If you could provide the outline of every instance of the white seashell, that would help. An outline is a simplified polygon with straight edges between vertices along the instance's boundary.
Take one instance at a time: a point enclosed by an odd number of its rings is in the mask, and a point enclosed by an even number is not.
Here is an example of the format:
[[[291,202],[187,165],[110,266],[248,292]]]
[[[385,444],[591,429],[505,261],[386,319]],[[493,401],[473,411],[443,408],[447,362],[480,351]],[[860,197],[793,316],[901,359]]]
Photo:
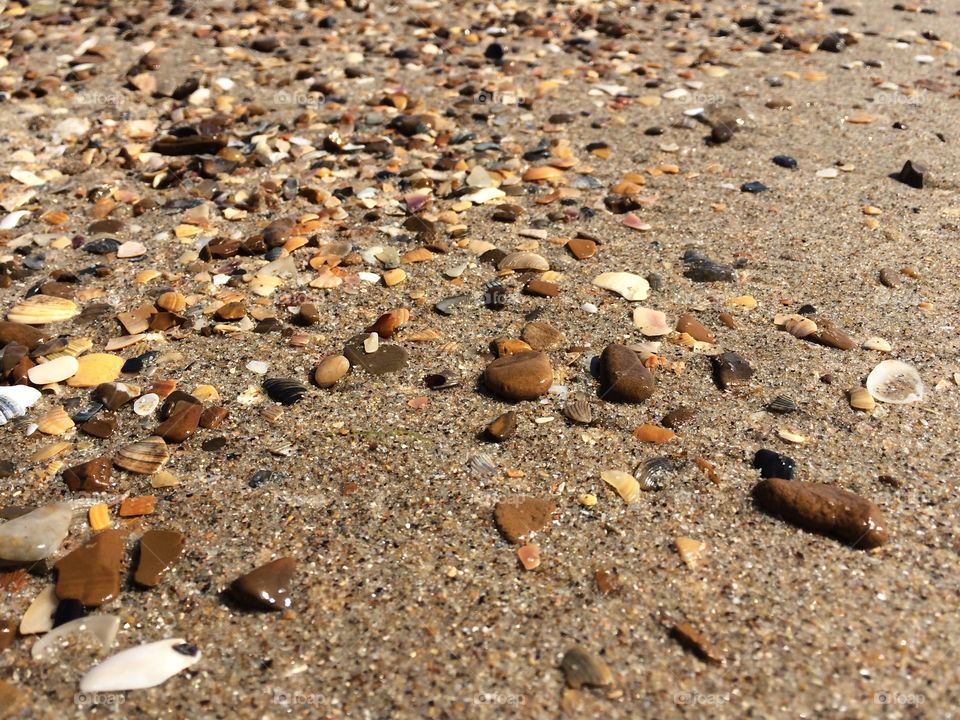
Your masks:
[[[41,560],[52,554],[60,545],[68,533],[73,511],[68,503],[56,503],[43,506],[0,525],[0,558],[14,562],[33,562]]]
[[[878,364],[868,376],[866,386],[870,394],[878,401],[893,404],[904,404],[921,401],[924,393],[924,388],[922,380],[918,372],[913,366],[898,360],[887,360]]]
[[[35,642],[31,650],[33,659],[39,661],[50,660],[59,648],[63,639],[67,636],[74,633],[87,633],[99,641],[103,649],[107,650],[112,646],[120,625],[120,618],[113,615],[95,614],[68,622],[56,627]]]
[[[366,354],[371,354],[376,353],[379,348],[379,335],[375,332],[371,332],[363,343],[364,350]]]
[[[6,215],[0,223],[0,230],[8,230],[14,228],[26,216],[30,215],[30,211],[26,210],[17,210]]]
[[[517,251],[509,254],[499,261],[498,270],[529,270],[545,272],[549,270],[549,262],[542,256],[534,252]]]
[[[35,385],[41,386],[60,382],[74,376],[79,370],[79,363],[77,358],[67,355],[30,368],[27,372],[28,379]]]
[[[506,197],[506,193],[498,188],[489,187],[482,188],[472,193],[463,196],[461,200],[474,203],[478,205],[483,204],[489,201]]]
[[[51,584],[45,587],[36,597],[27,609],[20,621],[19,630],[20,635],[38,634],[48,632],[53,626],[53,617],[59,602],[55,589],[55,585]]]
[[[202,654],[197,647],[190,645],[183,639],[175,638],[145,644],[125,650],[108,658],[88,671],[80,681],[80,692],[116,692],[154,687],[161,684],[178,673],[188,668],[200,660]]]
[[[635,326],[644,335],[650,337],[662,336],[670,333],[673,329],[667,322],[666,315],[662,312],[644,307],[637,307],[633,313],[633,321]]]
[[[591,284],[609,290],[618,294],[630,301],[640,301],[648,298],[650,287],[648,281],[639,275],[627,272],[606,272],[595,277]]]
[[[135,414],[141,417],[145,417],[153,413],[159,404],[160,399],[158,395],[154,393],[148,393],[136,399],[133,406]]]
[[[253,373],[260,375],[265,375],[269,369],[269,363],[262,361],[255,360],[250,362],[246,365],[246,369]]]
[[[23,416],[26,412],[27,408],[34,404],[40,397],[40,392],[33,387],[19,385],[18,386],[0,387],[0,425],[4,425],[10,420]]]
[[[870,337],[861,345],[865,349],[873,350],[881,352],[892,352],[892,347],[888,341],[880,337]]]

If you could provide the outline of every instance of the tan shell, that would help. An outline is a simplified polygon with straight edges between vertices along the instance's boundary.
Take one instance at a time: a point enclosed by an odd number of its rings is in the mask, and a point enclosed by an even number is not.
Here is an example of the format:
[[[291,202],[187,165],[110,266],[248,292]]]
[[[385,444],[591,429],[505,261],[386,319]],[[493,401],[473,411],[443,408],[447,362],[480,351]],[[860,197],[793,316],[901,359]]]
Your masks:
[[[549,263],[545,258],[538,254],[531,252],[513,252],[504,257],[498,265],[498,269],[520,270],[549,271]]]
[[[876,402],[873,397],[865,387],[857,387],[848,392],[850,406],[854,409],[869,412],[876,408]]]
[[[563,172],[558,168],[550,166],[536,166],[528,169],[523,175],[523,180],[528,182],[549,181],[557,179],[563,176]]]
[[[633,475],[628,472],[616,470],[608,470],[600,472],[601,479],[615,489],[624,501],[629,504],[636,502],[640,495],[641,491],[639,483]]]
[[[152,436],[140,441],[134,442],[119,448],[113,462],[117,467],[134,473],[147,475],[157,473],[169,459],[169,455],[165,441],[161,437]]]
[[[49,353],[45,356],[48,360],[53,360],[59,357],[67,356],[78,357],[92,348],[93,344],[92,340],[88,338],[77,337],[69,339],[66,346],[60,350]]]
[[[646,307],[636,307],[633,313],[633,322],[635,327],[644,335],[648,337],[655,337],[669,334],[673,328],[667,321],[666,315],[662,312]]]
[[[186,309],[186,299],[181,293],[174,291],[169,291],[160,295],[155,304],[163,310],[175,313],[179,313]]]
[[[804,338],[817,332],[819,328],[815,322],[809,318],[801,315],[789,315],[782,318],[783,322],[779,324],[788,332],[798,338]]]
[[[76,303],[68,299],[40,294],[37,294],[16,305],[7,315],[8,321],[19,322],[32,325],[39,325],[68,320],[80,314],[80,310]]]
[[[55,436],[62,434],[75,426],[74,422],[66,412],[63,407],[58,407],[37,419],[37,429],[42,433]]]
[[[94,353],[79,357],[79,370],[67,380],[67,386],[82,388],[93,387],[115,381],[119,376],[125,360],[118,356],[106,353]]]

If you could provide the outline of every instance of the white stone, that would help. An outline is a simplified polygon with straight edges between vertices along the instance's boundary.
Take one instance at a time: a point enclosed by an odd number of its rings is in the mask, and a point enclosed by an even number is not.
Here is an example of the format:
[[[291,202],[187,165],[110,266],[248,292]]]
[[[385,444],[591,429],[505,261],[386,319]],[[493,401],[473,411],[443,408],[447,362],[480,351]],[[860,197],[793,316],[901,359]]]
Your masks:
[[[56,550],[67,535],[72,517],[72,509],[68,503],[57,503],[39,508],[0,525],[0,558],[15,562],[34,562],[44,559]]]

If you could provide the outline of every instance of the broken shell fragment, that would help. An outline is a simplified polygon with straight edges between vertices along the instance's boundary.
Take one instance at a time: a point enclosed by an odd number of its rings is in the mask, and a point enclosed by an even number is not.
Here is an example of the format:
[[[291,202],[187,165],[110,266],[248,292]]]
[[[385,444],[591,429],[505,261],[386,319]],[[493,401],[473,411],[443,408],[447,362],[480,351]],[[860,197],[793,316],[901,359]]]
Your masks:
[[[27,409],[40,399],[41,395],[40,390],[24,385],[18,385],[7,387],[0,387],[0,426],[11,420],[24,415]]]
[[[904,404],[922,401],[924,394],[924,386],[920,375],[913,366],[898,360],[887,360],[878,364],[869,375],[867,379],[866,387],[872,397],[881,402],[892,404]]]
[[[202,654],[198,648],[179,638],[174,638],[146,644],[125,650],[112,656],[95,666],[83,676],[80,682],[80,689],[82,693],[115,692],[153,687],[161,684],[174,675],[191,666],[200,660]]]
[[[673,329],[667,321],[666,315],[662,312],[644,307],[636,307],[633,312],[633,322],[635,326],[644,336],[651,337],[655,337],[669,334]]]
[[[40,417],[37,421],[37,427],[38,431],[44,434],[56,436],[64,433],[73,428],[75,424],[63,407],[57,407]]]
[[[148,475],[158,472],[169,459],[169,453],[165,442],[162,437],[152,436],[144,440],[131,443],[119,448],[113,462],[117,467],[134,473]]]
[[[644,300],[648,297],[650,289],[649,282],[641,276],[627,272],[605,272],[594,278],[592,282],[594,286],[609,290],[620,295],[629,301],[639,301]]]
[[[76,358],[66,355],[44,363],[30,367],[27,371],[27,377],[32,384],[42,386],[61,382],[73,376],[79,369],[79,364]]]
[[[628,472],[617,470],[605,470],[600,473],[601,479],[609,485],[614,488],[624,501],[629,504],[637,501],[640,495],[640,485],[636,478]]]

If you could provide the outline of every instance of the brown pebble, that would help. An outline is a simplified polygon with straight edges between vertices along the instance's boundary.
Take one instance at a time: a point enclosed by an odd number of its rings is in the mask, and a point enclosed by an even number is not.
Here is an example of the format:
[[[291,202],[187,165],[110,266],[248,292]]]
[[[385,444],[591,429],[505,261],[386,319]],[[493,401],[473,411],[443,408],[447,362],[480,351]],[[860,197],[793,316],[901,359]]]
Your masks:
[[[64,470],[63,477],[71,491],[78,492],[100,492],[108,490],[111,486],[112,464],[110,457],[99,457]]]
[[[524,292],[530,295],[542,297],[554,297],[559,294],[561,288],[557,284],[537,279],[533,279],[526,283],[524,287]]]
[[[640,403],[652,396],[656,388],[656,381],[650,370],[645,367],[635,352],[626,346],[618,344],[609,344],[603,352],[601,358],[604,371],[605,386],[601,396],[604,400],[629,403]]]
[[[539,546],[535,544],[526,544],[517,549],[518,559],[526,571],[534,570],[540,566],[541,560]]]
[[[0,620],[0,652],[11,646],[16,637],[17,631],[17,620],[7,617],[2,617]]]
[[[833,485],[772,478],[760,481],[754,489],[753,495],[759,506],[769,513],[780,516],[788,521],[809,531],[833,536],[845,541],[856,548],[871,549],[888,542],[889,535],[885,521],[880,510],[875,504],[856,494]]]
[[[710,641],[692,625],[689,623],[680,623],[673,626],[671,630],[671,635],[682,645],[696,654],[702,659],[712,663],[721,664],[723,660],[722,656],[718,653]]]
[[[121,503],[118,511],[119,517],[136,517],[153,514],[155,510],[156,502],[156,497],[151,495],[137,496],[125,498]]]
[[[300,305],[298,312],[298,319],[301,324],[308,326],[316,324],[320,319],[320,313],[319,309],[315,303],[304,303]]]
[[[80,426],[80,430],[89,435],[102,439],[109,438],[115,430],[117,426],[117,418],[115,414],[111,412],[103,412]]]
[[[594,256],[597,251],[597,244],[591,240],[578,238],[569,240],[566,244],[566,247],[577,260],[584,260]]]
[[[843,350],[851,350],[857,347],[857,343],[838,326],[830,320],[823,318],[814,318],[819,329],[805,338],[819,344],[830,347]]]
[[[673,430],[676,430],[692,421],[696,416],[696,412],[691,408],[682,406],[667,413],[661,420],[662,425]]]
[[[676,436],[672,430],[654,425],[650,424],[645,424],[636,428],[633,432],[634,437],[641,442],[658,445],[667,443]]]
[[[279,611],[290,607],[292,600],[289,586],[296,568],[296,561],[289,557],[283,557],[263,565],[236,579],[231,585],[232,596],[239,602],[253,609],[272,611]]]
[[[76,599],[88,607],[96,607],[120,595],[120,574],[126,536],[126,531],[108,529],[99,533],[88,543],[72,551],[57,562],[55,566],[57,570],[56,594],[59,599]]]
[[[531,346],[522,340],[512,339],[500,339],[494,342],[494,347],[497,357],[502,357],[519,353],[532,351]]]
[[[244,301],[228,302],[216,310],[215,314],[218,319],[224,321],[230,321],[242,319],[246,314],[246,307]]]
[[[597,590],[603,595],[609,595],[618,592],[621,586],[621,582],[618,571],[614,568],[609,569],[598,569],[595,573],[595,581],[597,586]]]
[[[613,681],[613,677],[609,667],[603,659],[582,647],[578,646],[567,651],[561,662],[561,668],[564,673],[566,681],[569,687],[578,690],[583,687],[603,687],[611,685]]]
[[[718,317],[722,324],[729,329],[736,329],[737,325],[734,316],[729,313],[724,312],[719,314]]]
[[[879,281],[885,286],[892,289],[898,288],[900,284],[899,279],[899,274],[897,270],[893,268],[886,267],[879,270]]]
[[[722,391],[730,387],[746,383],[754,374],[754,370],[744,358],[735,352],[729,351],[711,358],[713,365],[715,382]]]
[[[200,416],[199,421],[199,426],[205,429],[214,429],[220,426],[224,420],[228,417],[229,411],[222,407],[218,406],[214,406],[205,409]]]
[[[517,415],[515,411],[509,411],[502,414],[487,425],[486,432],[489,438],[496,442],[501,442],[507,439],[513,435],[515,431],[517,422]]]
[[[533,350],[540,351],[551,351],[559,349],[566,340],[564,333],[549,323],[543,322],[531,322],[524,327],[522,333],[522,338]]]
[[[263,240],[269,248],[282,246],[291,235],[295,226],[295,220],[288,218],[281,218],[272,222],[265,227],[261,234]]]
[[[368,333],[375,332],[382,338],[389,338],[393,336],[397,329],[405,324],[410,319],[410,314],[408,310],[404,308],[398,308],[383,314],[371,325],[364,331]]]
[[[17,343],[26,347],[30,350],[34,349],[50,335],[50,334],[25,323],[6,321],[0,321],[0,346],[13,342]]]
[[[525,536],[532,532],[540,530],[550,523],[552,514],[556,511],[556,504],[551,500],[543,498],[525,497],[517,497],[499,501],[494,508],[494,517],[497,527],[509,542],[516,544],[520,544]]]
[[[135,582],[146,587],[154,587],[159,584],[161,575],[177,561],[181,554],[185,543],[185,537],[182,533],[174,531],[149,530],[140,539],[138,562],[134,577]]]
[[[553,369],[547,355],[541,352],[532,351],[514,354],[498,358],[489,364],[484,373],[484,383],[491,392],[503,398],[515,401],[536,399],[546,393],[553,381]]]
[[[693,315],[689,313],[685,313],[679,317],[676,326],[677,332],[686,333],[698,341],[702,342],[711,343],[715,343],[715,337],[709,329]]]
[[[163,438],[168,442],[177,443],[182,443],[196,432],[203,412],[202,405],[183,402],[179,404],[176,411],[156,428],[153,434]]]
[[[333,355],[322,359],[315,369],[313,379],[316,385],[322,388],[329,388],[346,375],[350,368],[349,360],[344,355]]]

